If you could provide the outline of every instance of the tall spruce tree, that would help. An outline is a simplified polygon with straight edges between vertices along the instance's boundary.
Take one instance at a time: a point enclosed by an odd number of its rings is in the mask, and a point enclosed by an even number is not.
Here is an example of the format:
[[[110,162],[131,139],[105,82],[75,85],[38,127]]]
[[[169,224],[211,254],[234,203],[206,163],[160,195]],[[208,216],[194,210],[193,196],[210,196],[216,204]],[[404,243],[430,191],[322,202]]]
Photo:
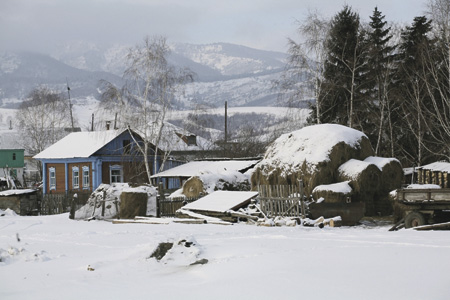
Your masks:
[[[365,132],[373,139],[372,143],[374,146],[376,155],[394,156],[393,129],[393,121],[390,113],[394,108],[390,95],[391,93],[394,69],[393,60],[393,52],[395,47],[390,45],[390,41],[392,37],[390,33],[391,27],[387,27],[387,22],[383,20],[385,17],[376,6],[370,19],[370,31],[368,35],[368,55],[367,60],[369,72],[368,71],[366,81],[368,84],[368,93],[370,94],[372,105],[370,106],[372,109],[371,119],[374,125],[375,132]],[[384,136],[391,143],[386,143],[383,139]]]
[[[327,57],[325,61],[324,68],[323,88],[319,96],[319,101],[321,104],[321,118],[323,123],[335,123],[345,125],[354,128],[362,129],[363,123],[367,118],[367,113],[364,102],[362,74],[365,72],[365,59],[366,41],[365,32],[361,29],[359,15],[351,10],[350,6],[345,6],[332,20],[328,39],[326,43]]]
[[[426,83],[428,76],[425,63],[425,58],[429,56],[429,52],[433,52],[434,42],[431,36],[431,21],[424,16],[414,18],[412,25],[403,30],[401,42],[399,47],[398,90],[397,96],[400,101],[401,110],[398,119],[402,121],[398,131],[399,133],[397,143],[403,146],[398,148],[399,152],[397,156],[406,160],[413,164],[420,165],[434,159],[432,147],[433,142],[430,138],[429,131],[434,130],[433,121],[433,115],[428,113],[427,107],[431,105],[430,97],[427,93]]]

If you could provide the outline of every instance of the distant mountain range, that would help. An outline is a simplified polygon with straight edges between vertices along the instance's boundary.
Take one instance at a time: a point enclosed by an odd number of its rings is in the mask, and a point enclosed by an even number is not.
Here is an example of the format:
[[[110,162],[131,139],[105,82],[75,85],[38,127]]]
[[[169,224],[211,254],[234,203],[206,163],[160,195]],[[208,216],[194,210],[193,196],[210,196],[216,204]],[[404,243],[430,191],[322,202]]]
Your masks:
[[[188,67],[197,74],[197,81],[187,85],[185,95],[179,99],[180,108],[189,108],[192,101],[209,104],[211,106],[222,106],[226,100],[230,106],[275,106],[277,99],[278,91],[274,90],[272,81],[279,78],[284,68],[287,55],[283,53],[259,50],[237,45],[222,43],[205,45],[177,44],[172,45],[172,53],[169,59],[172,64],[181,67]],[[126,55],[130,46],[122,45],[116,45],[108,47],[101,47],[92,43],[76,42],[61,46],[49,55],[30,53],[0,53],[0,107],[7,108],[15,108],[35,86],[46,85],[53,89],[64,91],[70,85],[72,97],[81,98],[89,97],[99,99],[98,81],[102,79],[112,82],[118,85],[122,85],[122,75],[126,65]]]

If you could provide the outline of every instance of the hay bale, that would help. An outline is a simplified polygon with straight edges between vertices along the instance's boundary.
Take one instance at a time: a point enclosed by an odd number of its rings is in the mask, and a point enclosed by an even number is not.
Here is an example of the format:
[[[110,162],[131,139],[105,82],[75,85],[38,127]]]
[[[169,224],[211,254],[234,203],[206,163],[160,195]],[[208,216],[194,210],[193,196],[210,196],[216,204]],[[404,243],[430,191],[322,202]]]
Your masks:
[[[182,191],[182,192],[186,197],[191,198],[195,198],[199,196],[200,194],[204,194],[205,190],[203,182],[198,176],[194,176],[190,178],[183,184]]]
[[[380,184],[380,188],[376,193],[374,197],[374,214],[383,215],[383,216],[392,214],[394,210],[393,202],[389,195],[390,192],[397,189],[401,187],[404,177],[404,172],[400,162],[394,158],[386,158],[370,156],[364,161],[375,164],[381,171]]]
[[[363,161],[354,159],[350,159],[350,160],[343,164],[338,168],[338,175],[337,177],[338,181],[350,181],[353,188],[355,192],[360,194],[367,192],[374,193],[378,192],[380,188],[381,176],[381,171],[376,165]]]
[[[146,216],[147,208],[148,195],[144,192],[127,192],[123,191],[120,196],[120,219],[133,219],[137,216]]]
[[[312,192],[314,199],[318,199],[323,198],[325,203],[346,203],[350,197],[351,200],[353,195],[353,190],[349,184],[349,181],[346,181],[338,183],[325,185],[320,185],[314,188]]]
[[[339,167],[338,172],[338,180],[349,180],[354,192],[353,200],[357,202],[364,202],[366,205],[366,215],[375,215],[376,211],[375,209],[376,195],[379,193],[381,177],[381,170],[376,165],[360,160],[351,159]]]
[[[388,158],[369,156],[364,161],[374,164],[381,170],[381,177],[380,186],[383,191],[384,192],[388,193],[392,191],[401,187],[404,177],[404,172],[401,163],[397,159],[393,158]]]
[[[252,176],[251,181],[253,187],[266,184],[273,185],[285,184],[292,185],[298,184],[298,180],[302,179],[305,184],[305,193],[309,195],[316,186],[337,182],[337,171],[338,167],[352,158],[362,160],[374,154],[369,140],[366,135],[361,132],[341,125],[331,124],[322,124],[306,127],[294,132],[283,135],[268,147],[263,160],[256,166]]]

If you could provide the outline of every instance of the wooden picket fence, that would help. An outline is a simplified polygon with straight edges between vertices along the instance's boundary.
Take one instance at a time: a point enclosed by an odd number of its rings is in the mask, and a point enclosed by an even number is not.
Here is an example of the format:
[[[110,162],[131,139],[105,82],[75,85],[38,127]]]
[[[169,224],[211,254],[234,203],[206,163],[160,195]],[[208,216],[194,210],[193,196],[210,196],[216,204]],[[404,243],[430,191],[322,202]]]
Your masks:
[[[185,205],[194,201],[198,200],[198,198],[187,198],[179,197],[181,198],[164,199],[160,199],[159,202],[160,216],[163,217],[175,217],[175,215],[176,211]]]
[[[46,194],[42,196],[40,203],[39,214],[42,215],[51,215],[65,213],[70,211],[73,205],[75,210],[77,210],[86,204],[88,198],[88,194],[83,193],[83,194],[78,193],[78,198],[77,196],[74,200],[73,193],[69,193],[65,194]]]
[[[278,216],[285,217],[300,217],[302,214],[302,202],[303,192],[301,186],[283,185],[262,185],[258,186],[259,198],[258,196],[261,211],[269,218],[273,218]]]
[[[70,203],[71,203],[66,194],[45,194],[42,198],[40,206],[40,214],[43,215],[51,215],[64,213],[69,211],[70,209]]]

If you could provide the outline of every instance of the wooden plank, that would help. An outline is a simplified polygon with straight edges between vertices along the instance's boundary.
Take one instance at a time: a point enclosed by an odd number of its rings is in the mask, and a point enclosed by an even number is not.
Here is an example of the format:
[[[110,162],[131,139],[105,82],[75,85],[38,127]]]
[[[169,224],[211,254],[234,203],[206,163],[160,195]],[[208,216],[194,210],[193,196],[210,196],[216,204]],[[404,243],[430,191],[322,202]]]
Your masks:
[[[441,223],[429,225],[426,225],[414,227],[412,229],[420,231],[431,230],[450,230],[450,222],[444,222],[446,223]]]

